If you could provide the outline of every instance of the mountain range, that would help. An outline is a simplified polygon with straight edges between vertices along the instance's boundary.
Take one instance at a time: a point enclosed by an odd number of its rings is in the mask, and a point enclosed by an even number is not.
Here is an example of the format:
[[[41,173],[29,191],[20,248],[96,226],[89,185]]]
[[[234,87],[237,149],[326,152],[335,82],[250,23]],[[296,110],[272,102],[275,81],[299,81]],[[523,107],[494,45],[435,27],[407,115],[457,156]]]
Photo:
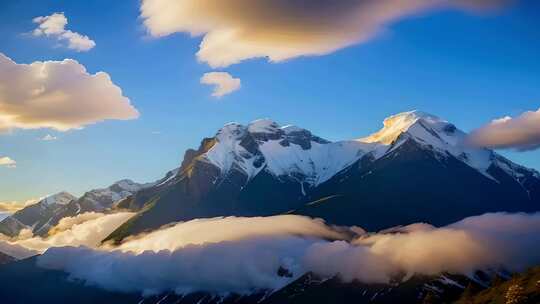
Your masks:
[[[0,222],[0,233],[15,237],[23,229],[31,229],[34,234],[43,236],[63,218],[90,211],[111,211],[127,209],[139,213],[106,238],[118,241],[127,236],[155,229],[172,222],[220,216],[266,216],[289,213],[321,218],[334,225],[359,225],[371,231],[418,222],[428,222],[435,225],[445,225],[469,216],[498,211],[535,211],[540,209],[540,174],[536,171],[516,164],[492,150],[470,146],[467,142],[467,134],[451,123],[427,113],[412,111],[398,114],[385,119],[382,130],[364,138],[332,142],[315,135],[308,130],[291,125],[281,126],[268,119],[257,120],[245,125],[230,123],[219,129],[215,136],[203,139],[198,149],[188,149],[179,168],[170,171],[161,179],[151,183],[141,184],[128,180],[119,181],[104,189],[90,190],[78,199],[65,191],[46,198],[13,214]]]
[[[28,229],[35,235],[46,236],[51,228],[58,224],[61,219],[67,217],[72,217],[87,212],[100,212],[111,209],[114,203],[132,195],[147,185],[136,183],[130,180],[121,180],[106,188],[93,190],[86,192],[82,197],[78,198],[67,192],[62,192],[48,196],[20,210],[0,221],[0,232],[11,237],[17,236],[24,229]]]
[[[467,134],[449,122],[427,113],[412,111],[391,116],[384,121],[384,127],[378,132],[366,138],[332,142],[296,126],[281,126],[270,120],[256,120],[245,126],[235,123],[226,124],[214,137],[203,139],[197,150],[188,150],[179,169],[170,173],[167,178],[141,190],[117,204],[118,208],[134,209],[138,214],[112,234],[109,238],[118,241],[126,236],[157,228],[168,223],[206,217],[225,216],[265,216],[288,213],[318,217],[337,225],[360,225],[370,231],[417,222],[427,222],[437,225],[445,225],[468,216],[497,211],[534,211],[540,208],[540,175],[537,171],[520,166],[493,151],[468,145]]]
[[[516,212],[531,212],[540,210],[540,174],[536,171],[514,163],[492,150],[471,146],[467,140],[467,134],[449,122],[430,114],[414,111],[397,114],[385,119],[383,129],[365,138],[332,142],[296,126],[281,126],[269,119],[257,120],[245,125],[231,123],[224,126],[212,137],[204,138],[198,148],[187,150],[180,166],[168,172],[158,181],[142,184],[127,180],[117,182],[107,188],[91,190],[78,198],[66,192],[49,196],[16,212],[0,222],[0,232],[14,238],[26,229],[39,236],[48,236],[49,230],[65,218],[88,212],[113,212],[129,210],[137,214],[103,240],[119,242],[126,237],[153,230],[174,222],[221,216],[268,216],[282,214],[295,214],[321,218],[333,225],[360,226],[369,231],[421,222],[426,222],[438,226],[449,224],[470,216],[499,211]],[[62,272],[42,269],[35,265],[35,258],[18,261],[0,253],[0,263],[6,263],[0,270],[0,289],[10,289],[11,299],[32,302],[54,303],[68,299],[86,299],[90,302],[163,303],[320,303],[337,300],[347,302],[353,299],[359,303],[413,303],[445,303],[463,298],[469,289],[484,290],[492,276],[459,276],[444,274],[411,278],[388,285],[382,284],[343,283],[337,278],[319,278],[308,272],[282,289],[273,292],[257,291],[248,296],[230,295],[225,298],[202,292],[180,295],[172,293],[143,298],[139,295],[110,292],[75,282]],[[16,288],[29,280],[39,292],[28,294]],[[277,269],[278,275],[287,276],[287,270]]]

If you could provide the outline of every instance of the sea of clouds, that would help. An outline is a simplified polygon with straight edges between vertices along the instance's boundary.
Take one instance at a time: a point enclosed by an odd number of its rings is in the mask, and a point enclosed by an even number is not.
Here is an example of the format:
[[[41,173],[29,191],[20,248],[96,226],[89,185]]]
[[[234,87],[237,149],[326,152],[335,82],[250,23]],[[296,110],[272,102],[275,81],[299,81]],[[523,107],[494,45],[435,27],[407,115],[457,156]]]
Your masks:
[[[280,288],[309,271],[325,277],[338,275],[345,281],[357,280],[367,283],[387,283],[401,273],[434,275],[444,271],[468,275],[479,269],[500,267],[510,271],[520,271],[530,266],[540,264],[540,213],[526,214],[491,213],[467,218],[447,226],[437,227],[422,223],[389,229],[375,233],[368,233],[357,227],[339,227],[327,225],[324,221],[302,216],[288,215],[268,217],[225,217],[195,220],[169,225],[153,232],[130,237],[118,245],[99,242],[131,217],[134,213],[118,213],[112,214],[90,213],[62,220],[47,238],[40,238],[23,233],[17,238],[0,240],[0,250],[22,258],[42,252],[37,259],[38,267],[66,271],[72,277],[109,290],[153,294],[169,291],[180,293],[203,291],[222,294],[231,293],[250,293],[260,289],[271,290]],[[277,275],[280,267],[292,273],[291,277]]]

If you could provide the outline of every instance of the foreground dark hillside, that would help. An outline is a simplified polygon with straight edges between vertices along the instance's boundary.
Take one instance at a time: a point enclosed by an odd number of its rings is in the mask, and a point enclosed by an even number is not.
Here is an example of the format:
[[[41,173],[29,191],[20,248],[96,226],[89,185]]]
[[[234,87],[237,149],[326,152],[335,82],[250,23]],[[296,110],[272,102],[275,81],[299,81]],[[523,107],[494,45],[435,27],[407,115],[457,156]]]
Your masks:
[[[456,303],[457,304],[536,304],[540,303],[540,267],[535,267],[521,274],[516,275],[509,280],[505,281],[501,280],[494,282],[493,286],[484,290],[479,290],[472,286],[468,287]]]

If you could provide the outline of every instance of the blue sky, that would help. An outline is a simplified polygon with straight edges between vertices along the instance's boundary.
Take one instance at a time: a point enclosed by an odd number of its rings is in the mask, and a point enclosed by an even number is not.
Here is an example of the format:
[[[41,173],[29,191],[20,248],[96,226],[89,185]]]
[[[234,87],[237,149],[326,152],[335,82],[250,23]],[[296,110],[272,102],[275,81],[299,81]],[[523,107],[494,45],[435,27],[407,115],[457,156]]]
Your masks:
[[[140,17],[139,1],[41,1],[3,1],[0,5],[0,51],[18,63],[73,58],[85,66],[90,73],[106,71],[141,114],[138,119],[125,121],[111,120],[64,132],[47,129],[15,129],[10,134],[0,135],[0,156],[9,156],[17,161],[17,168],[0,168],[0,201],[21,201],[64,190],[78,195],[89,189],[106,186],[119,179],[130,178],[136,181],[153,181],[180,164],[185,149],[197,146],[203,137],[212,136],[220,126],[231,121],[245,123],[258,118],[268,117],[282,124],[295,124],[309,129],[318,135],[333,140],[359,138],[379,129],[385,116],[416,108],[438,115],[469,131],[499,117],[518,115],[527,110],[537,110],[540,106],[540,5],[533,1],[520,1],[495,12],[475,14],[456,10],[432,11],[404,18],[390,24],[385,31],[366,41],[325,55],[295,58],[278,63],[270,63],[265,59],[252,59],[217,70],[225,71],[242,80],[242,89],[219,99],[211,97],[211,88],[200,84],[199,79],[204,73],[216,70],[195,58],[202,38],[179,33],[159,38],[149,36]],[[88,52],[78,52],[59,45],[54,39],[29,35],[36,26],[32,21],[33,17],[50,15],[62,11],[69,21],[68,29],[87,35],[97,44]],[[540,151],[525,152],[501,151],[515,161],[540,170]],[[57,137],[55,141],[40,141],[47,133]]]

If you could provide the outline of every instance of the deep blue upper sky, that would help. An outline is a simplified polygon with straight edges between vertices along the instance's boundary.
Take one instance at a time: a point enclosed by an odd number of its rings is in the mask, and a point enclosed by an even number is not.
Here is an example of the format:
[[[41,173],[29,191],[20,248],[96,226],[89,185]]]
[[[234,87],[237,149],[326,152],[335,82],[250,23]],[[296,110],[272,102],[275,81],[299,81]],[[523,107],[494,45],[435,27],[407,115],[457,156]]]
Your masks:
[[[540,5],[534,1],[519,2],[493,14],[478,15],[452,10],[431,13],[404,19],[391,25],[386,32],[367,42],[323,56],[298,58],[279,63],[270,63],[264,59],[250,60],[222,69],[242,79],[242,89],[218,100],[210,97],[210,88],[199,83],[202,74],[213,69],[195,59],[200,39],[177,33],[160,39],[148,37],[140,19],[138,1],[39,1],[1,1],[0,6],[0,51],[18,63],[73,58],[85,65],[89,72],[106,71],[141,114],[140,119],[127,121],[109,121],[66,132],[50,130],[17,130],[8,135],[0,135],[0,156],[7,155],[17,160],[17,169],[0,168],[0,201],[24,200],[64,190],[77,194],[89,189],[106,186],[119,179],[130,178],[139,181],[151,181],[163,176],[166,171],[179,165],[186,149],[197,146],[203,137],[213,135],[220,126],[231,121],[245,123],[258,118],[268,117],[282,124],[296,124],[330,140],[358,138],[380,129],[384,117],[403,111],[418,109],[443,117],[467,132],[495,118],[517,115],[527,110],[538,110],[540,102]],[[28,33],[34,29],[33,17],[48,15],[62,11],[69,20],[69,28],[92,38],[98,46],[88,52],[78,52],[57,46],[51,39],[31,37]],[[502,152],[517,162],[540,170],[540,151]],[[39,141],[46,134],[57,136],[57,141]]]

